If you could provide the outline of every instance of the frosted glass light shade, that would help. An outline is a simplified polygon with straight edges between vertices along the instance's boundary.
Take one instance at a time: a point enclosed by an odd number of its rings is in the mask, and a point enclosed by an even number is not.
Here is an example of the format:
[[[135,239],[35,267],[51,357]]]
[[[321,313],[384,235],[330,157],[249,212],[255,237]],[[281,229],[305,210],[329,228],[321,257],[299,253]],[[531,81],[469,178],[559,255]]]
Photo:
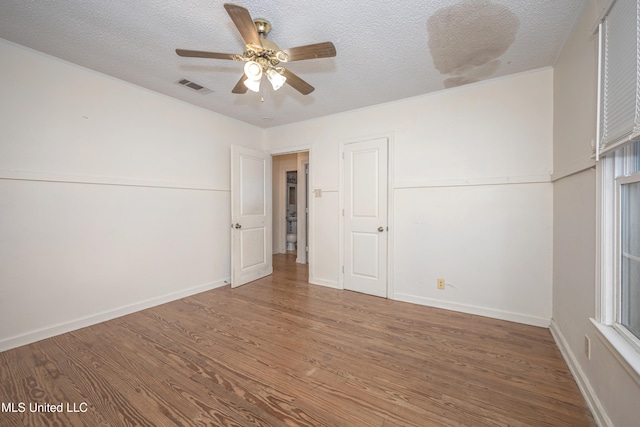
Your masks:
[[[261,79],[263,71],[261,65],[254,61],[250,61],[245,64],[244,69],[245,74],[249,80],[258,81]]]
[[[272,69],[269,69],[266,73],[268,79],[272,85],[273,89],[277,90],[283,86],[286,81],[286,77],[276,71]]]
[[[259,92],[260,86],[260,80],[255,80],[247,79],[242,83],[250,90],[254,92]]]

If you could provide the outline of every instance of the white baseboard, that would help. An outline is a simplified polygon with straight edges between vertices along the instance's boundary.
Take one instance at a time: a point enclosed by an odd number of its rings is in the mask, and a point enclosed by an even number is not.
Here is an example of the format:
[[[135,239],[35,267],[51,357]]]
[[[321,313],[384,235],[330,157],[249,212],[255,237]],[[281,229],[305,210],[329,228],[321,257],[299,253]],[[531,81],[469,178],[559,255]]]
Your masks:
[[[139,311],[196,294],[224,286],[230,283],[230,278],[228,278],[152,298],[142,301],[92,315],[47,327],[19,335],[3,339],[0,339],[0,352],[28,344],[48,338],[110,320]]]
[[[534,326],[545,327],[549,327],[551,319],[498,310],[484,307],[449,302],[407,294],[395,292],[392,298],[395,300],[455,311],[503,320],[515,322]]]
[[[603,427],[613,427],[613,424],[592,387],[588,379],[570,348],[567,342],[555,321],[551,320],[550,331],[581,392],[587,403],[598,426]]]
[[[343,289],[338,282],[333,281],[329,280],[312,277],[310,275],[309,279],[309,283],[311,284],[323,286],[332,288],[337,289]]]

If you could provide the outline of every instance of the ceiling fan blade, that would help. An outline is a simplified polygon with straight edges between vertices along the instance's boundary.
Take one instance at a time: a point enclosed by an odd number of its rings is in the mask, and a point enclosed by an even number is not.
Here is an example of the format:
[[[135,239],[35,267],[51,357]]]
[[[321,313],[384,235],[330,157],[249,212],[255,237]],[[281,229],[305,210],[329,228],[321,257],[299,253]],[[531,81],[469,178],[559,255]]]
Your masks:
[[[248,78],[245,74],[242,74],[242,76],[235,86],[232,91],[232,93],[237,94],[243,94],[247,92],[248,88],[244,85],[244,81]]]
[[[313,87],[296,75],[287,69],[284,69],[283,74],[287,79],[286,82],[303,95],[307,95],[314,91],[314,87]]]
[[[320,43],[302,46],[286,49],[284,51],[288,56],[288,62],[302,60],[318,58],[332,57],[336,57],[336,50],[334,44],[331,42]]]
[[[184,57],[212,58],[213,59],[224,59],[233,60],[234,55],[232,54],[221,53],[213,52],[201,51],[181,49],[176,49],[177,55]]]
[[[223,5],[239,31],[246,44],[253,44],[258,46],[262,46],[257,30],[248,10],[245,8],[234,4],[226,3]]]

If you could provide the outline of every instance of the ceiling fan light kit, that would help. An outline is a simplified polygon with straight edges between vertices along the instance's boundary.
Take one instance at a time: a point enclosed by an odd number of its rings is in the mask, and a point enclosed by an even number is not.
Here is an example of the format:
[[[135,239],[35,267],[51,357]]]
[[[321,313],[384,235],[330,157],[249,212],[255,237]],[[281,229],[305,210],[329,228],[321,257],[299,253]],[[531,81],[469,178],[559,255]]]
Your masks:
[[[259,92],[259,87],[263,74],[266,74],[274,90],[278,90],[286,82],[286,78],[280,74],[275,66],[280,62],[272,58],[277,58],[278,54],[284,54],[279,57],[286,57],[286,53],[279,51],[275,52],[265,49],[261,51],[267,54],[258,54],[256,50],[252,49],[251,53],[247,54],[247,52],[242,56],[238,55],[233,59],[238,60],[247,61],[244,67],[244,72],[247,78],[244,83],[249,89],[255,92]],[[274,57],[268,57],[271,53]]]
[[[244,73],[231,92],[236,94],[246,93],[247,89],[258,92],[263,74],[266,75],[274,90],[279,90],[286,82],[304,96],[315,90],[312,86],[289,70],[279,65],[281,63],[308,59],[332,57],[336,56],[336,50],[332,42],[325,42],[282,50],[273,42],[265,38],[271,29],[271,24],[263,18],[252,20],[247,8],[228,3],[224,6],[246,44],[242,55],[179,49],[175,49],[178,56],[218,59],[228,59],[245,62]]]

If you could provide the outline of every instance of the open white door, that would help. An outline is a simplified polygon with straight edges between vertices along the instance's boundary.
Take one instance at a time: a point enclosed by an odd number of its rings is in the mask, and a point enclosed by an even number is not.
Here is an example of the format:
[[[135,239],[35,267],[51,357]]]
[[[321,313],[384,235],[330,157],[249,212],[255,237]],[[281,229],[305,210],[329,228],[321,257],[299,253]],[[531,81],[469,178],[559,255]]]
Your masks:
[[[272,164],[271,154],[231,145],[231,217],[232,221],[231,250],[231,286],[236,287],[269,275],[273,273],[272,258]]]
[[[387,254],[388,230],[387,225],[388,167],[387,138],[346,144],[344,150],[344,250],[344,288],[346,289],[383,297],[387,297]]]

